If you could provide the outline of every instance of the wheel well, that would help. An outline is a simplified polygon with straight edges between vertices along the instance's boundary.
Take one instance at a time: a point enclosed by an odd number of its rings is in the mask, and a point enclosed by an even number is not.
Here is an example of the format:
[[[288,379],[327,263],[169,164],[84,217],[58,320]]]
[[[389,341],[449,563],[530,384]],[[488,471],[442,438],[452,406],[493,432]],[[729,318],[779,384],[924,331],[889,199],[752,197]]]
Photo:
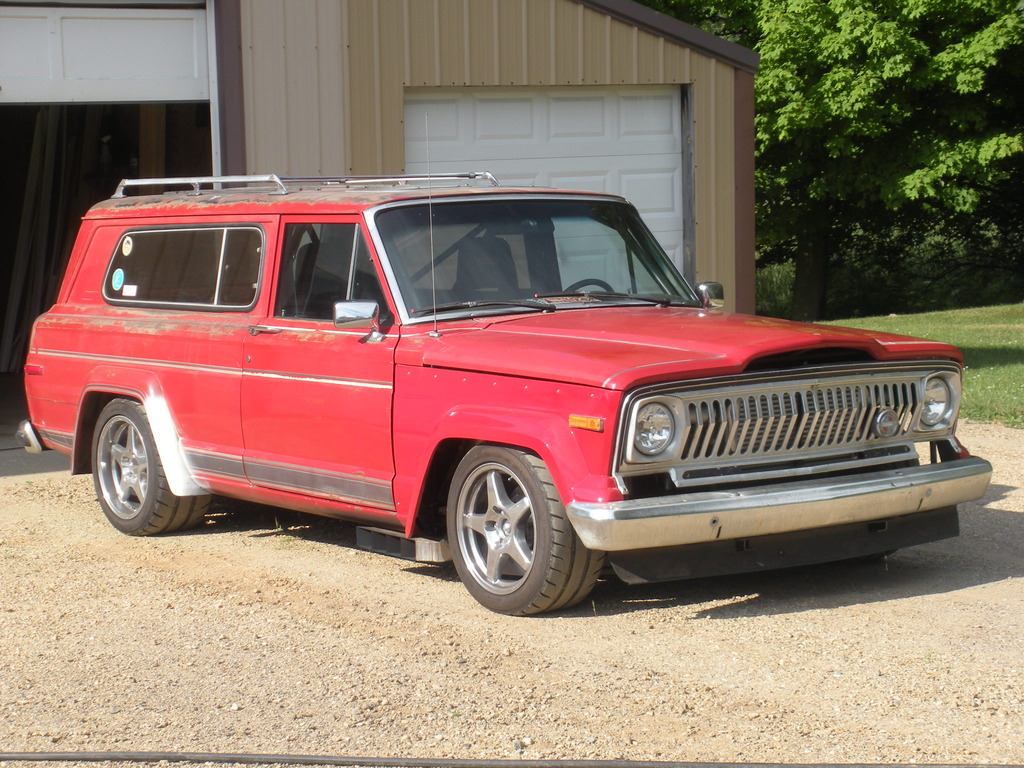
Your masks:
[[[98,416],[108,403],[115,399],[121,398],[139,401],[119,393],[101,392],[88,392],[83,400],[79,411],[78,422],[75,433],[74,449],[72,459],[72,474],[85,474],[92,472],[92,446]]]
[[[449,485],[456,467],[466,452],[475,445],[476,441],[461,439],[448,439],[441,442],[435,450],[427,470],[416,518],[416,530],[419,535],[435,538],[443,538],[446,534],[445,512]]]
[[[533,450],[510,444],[469,439],[450,438],[441,442],[436,449],[427,470],[416,518],[415,530],[416,534],[432,538],[443,538],[446,534],[446,511],[449,488],[457,466],[469,450],[478,445],[489,444],[525,451],[535,455]]]

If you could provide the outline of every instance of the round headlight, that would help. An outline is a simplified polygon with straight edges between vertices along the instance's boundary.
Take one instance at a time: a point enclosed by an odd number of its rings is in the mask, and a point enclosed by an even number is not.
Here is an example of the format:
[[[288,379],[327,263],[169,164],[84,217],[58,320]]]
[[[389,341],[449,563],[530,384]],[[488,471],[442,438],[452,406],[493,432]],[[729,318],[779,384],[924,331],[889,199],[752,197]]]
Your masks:
[[[666,449],[674,437],[674,418],[671,412],[665,405],[658,403],[648,403],[639,409],[636,416],[634,444],[638,451],[649,456],[656,455]]]
[[[928,427],[933,427],[940,424],[948,415],[951,406],[952,394],[950,388],[945,379],[939,376],[934,376],[926,381],[924,389],[924,401],[921,414],[921,422]]]

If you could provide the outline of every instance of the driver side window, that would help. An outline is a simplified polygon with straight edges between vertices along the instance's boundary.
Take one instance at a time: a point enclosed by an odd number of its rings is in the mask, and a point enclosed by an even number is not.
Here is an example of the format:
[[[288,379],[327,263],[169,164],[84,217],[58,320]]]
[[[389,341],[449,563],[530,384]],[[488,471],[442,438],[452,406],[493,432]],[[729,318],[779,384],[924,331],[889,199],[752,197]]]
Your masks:
[[[367,246],[357,225],[353,223],[291,223],[286,225],[274,312],[275,317],[308,319],[329,322],[333,320],[334,302],[350,300],[375,301],[386,311],[383,293]]]

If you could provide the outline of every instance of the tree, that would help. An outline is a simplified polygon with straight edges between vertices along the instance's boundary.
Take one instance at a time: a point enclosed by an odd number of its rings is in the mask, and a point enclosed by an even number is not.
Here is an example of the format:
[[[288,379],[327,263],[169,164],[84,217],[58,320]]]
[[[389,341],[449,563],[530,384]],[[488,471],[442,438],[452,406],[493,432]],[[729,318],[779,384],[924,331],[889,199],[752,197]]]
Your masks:
[[[649,5],[757,50],[762,58],[756,82],[757,115],[758,255],[792,255],[796,264],[795,315],[807,320],[820,316],[830,261],[841,257],[852,236],[899,226],[903,231],[943,223],[992,208],[991,194],[1009,188],[1022,198],[1021,158],[1024,146],[1024,3],[1012,0],[653,0]]]

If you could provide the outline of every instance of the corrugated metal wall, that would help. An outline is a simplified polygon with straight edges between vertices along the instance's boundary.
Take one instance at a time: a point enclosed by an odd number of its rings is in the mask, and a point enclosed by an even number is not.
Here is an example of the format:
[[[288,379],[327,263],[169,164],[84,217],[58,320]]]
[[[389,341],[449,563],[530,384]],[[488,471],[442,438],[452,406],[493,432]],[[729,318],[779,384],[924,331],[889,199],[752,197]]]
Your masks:
[[[240,5],[247,170],[294,175],[324,175],[401,173],[404,162],[403,100],[407,88],[466,86],[528,86],[676,84],[691,86],[694,146],[695,230],[698,279],[722,281],[732,297],[736,283],[736,216],[735,67],[569,0],[248,0]]]

